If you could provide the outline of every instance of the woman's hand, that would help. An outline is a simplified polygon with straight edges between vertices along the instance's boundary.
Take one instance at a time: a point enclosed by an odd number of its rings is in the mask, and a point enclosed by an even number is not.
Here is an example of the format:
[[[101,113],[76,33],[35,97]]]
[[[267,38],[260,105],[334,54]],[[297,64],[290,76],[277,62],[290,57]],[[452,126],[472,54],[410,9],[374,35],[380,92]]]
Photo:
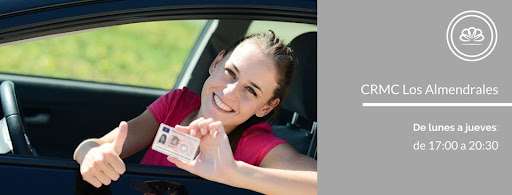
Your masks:
[[[104,143],[99,146],[91,148],[80,161],[78,158],[77,161],[80,165],[80,171],[82,176],[84,180],[88,182],[97,188],[101,187],[101,185],[109,185],[112,181],[116,181],[119,179],[120,175],[124,173],[126,169],[125,164],[119,156],[121,154],[123,146],[127,136],[128,127],[127,123],[123,121],[119,126],[119,132],[116,139],[111,143]]]
[[[215,121],[209,117],[209,119],[199,118],[194,121],[188,126],[184,126],[176,125],[176,130],[195,136],[201,139],[200,146],[200,152],[196,159],[188,163],[182,161],[169,155],[168,160],[183,169],[206,179],[222,183],[226,183],[229,177],[237,166],[230,146],[228,138],[221,121]]]

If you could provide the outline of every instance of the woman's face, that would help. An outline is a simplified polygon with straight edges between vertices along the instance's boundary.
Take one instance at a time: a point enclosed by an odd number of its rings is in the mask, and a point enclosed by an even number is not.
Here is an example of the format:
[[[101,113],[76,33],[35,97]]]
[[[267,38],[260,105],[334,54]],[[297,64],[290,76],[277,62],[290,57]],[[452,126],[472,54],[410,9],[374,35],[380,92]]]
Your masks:
[[[209,69],[210,76],[204,83],[201,95],[201,103],[200,114],[204,117],[222,121],[225,128],[228,133],[237,126],[242,123],[255,114],[259,117],[263,117],[267,114],[278,104],[280,100],[276,99],[269,102],[277,86],[276,80],[277,76],[276,68],[272,59],[265,55],[258,46],[249,42],[247,42],[240,45],[232,52],[223,56],[223,52],[219,53]]]

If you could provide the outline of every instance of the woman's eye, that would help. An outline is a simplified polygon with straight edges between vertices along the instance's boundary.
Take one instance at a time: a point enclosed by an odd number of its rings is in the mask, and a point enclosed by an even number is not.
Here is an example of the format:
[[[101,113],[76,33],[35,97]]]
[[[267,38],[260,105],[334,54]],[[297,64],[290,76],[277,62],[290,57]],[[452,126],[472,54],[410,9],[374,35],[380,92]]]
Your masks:
[[[230,69],[226,69],[226,71],[234,80],[236,77],[235,73],[231,70]]]
[[[257,96],[257,95],[253,88],[249,87],[247,87],[247,90],[255,96]]]

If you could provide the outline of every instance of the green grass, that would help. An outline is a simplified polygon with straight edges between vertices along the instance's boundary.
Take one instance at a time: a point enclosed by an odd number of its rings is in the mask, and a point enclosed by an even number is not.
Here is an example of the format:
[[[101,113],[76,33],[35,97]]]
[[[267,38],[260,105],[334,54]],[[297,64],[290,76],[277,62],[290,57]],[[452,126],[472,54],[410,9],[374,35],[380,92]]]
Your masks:
[[[0,47],[0,72],[49,77],[110,83],[168,89],[172,88],[191,49],[206,21],[161,21],[154,22],[131,24],[111,27],[57,37]]]

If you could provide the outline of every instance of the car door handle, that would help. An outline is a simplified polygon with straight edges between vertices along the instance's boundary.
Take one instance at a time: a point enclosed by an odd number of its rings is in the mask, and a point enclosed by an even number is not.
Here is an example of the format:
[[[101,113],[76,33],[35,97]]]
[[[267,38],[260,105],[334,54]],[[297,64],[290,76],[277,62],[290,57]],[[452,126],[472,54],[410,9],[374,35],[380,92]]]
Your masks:
[[[30,116],[24,116],[24,120],[26,123],[33,124],[47,124],[49,122],[50,118],[50,114],[46,113],[37,113],[37,114]]]
[[[142,181],[134,179],[132,182],[131,188],[136,190],[145,194],[156,195],[188,195],[188,191],[186,189],[184,185],[178,182],[161,180],[149,181]]]

